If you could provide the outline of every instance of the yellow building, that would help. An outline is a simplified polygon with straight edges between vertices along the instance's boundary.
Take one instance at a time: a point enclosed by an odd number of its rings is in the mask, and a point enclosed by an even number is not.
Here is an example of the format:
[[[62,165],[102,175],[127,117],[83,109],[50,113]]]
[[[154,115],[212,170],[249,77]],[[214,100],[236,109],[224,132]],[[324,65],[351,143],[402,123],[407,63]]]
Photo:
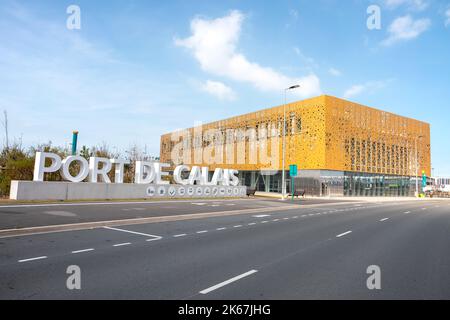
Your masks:
[[[242,182],[261,191],[274,192],[281,192],[281,175],[283,148],[283,119],[286,114],[285,143],[285,170],[289,171],[289,165],[296,164],[299,169],[299,176],[295,180],[295,188],[305,190],[308,194],[323,195],[370,196],[399,196],[413,195],[416,187],[415,176],[420,176],[420,188],[422,184],[422,171],[428,178],[431,174],[430,141],[430,125],[420,121],[400,116],[327,95],[321,96],[243,115],[164,135],[161,138],[161,160],[168,163],[207,166],[213,171],[216,167],[239,169]]]

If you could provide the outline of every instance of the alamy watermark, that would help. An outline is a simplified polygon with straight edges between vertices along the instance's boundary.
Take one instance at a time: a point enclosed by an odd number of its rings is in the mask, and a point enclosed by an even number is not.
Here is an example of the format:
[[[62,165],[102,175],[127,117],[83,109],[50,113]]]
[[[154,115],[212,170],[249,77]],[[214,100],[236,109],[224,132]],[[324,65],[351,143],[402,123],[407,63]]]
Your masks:
[[[66,13],[69,15],[66,21],[66,23],[67,29],[72,30],[80,30],[81,28],[81,10],[79,6],[77,5],[71,5],[67,7]]]
[[[67,268],[66,272],[69,276],[66,281],[66,285],[67,289],[72,290],[81,290],[81,268],[76,265],[72,265]]]
[[[171,134],[170,141],[170,156],[171,160],[174,165],[190,165],[194,164],[215,165],[257,165],[260,169],[277,171],[280,163],[281,144],[280,125],[268,123],[266,124],[260,124],[254,127],[231,129],[219,129],[215,128],[203,130],[203,126],[198,125],[192,129],[180,130]]]
[[[367,280],[366,283],[368,289],[371,290],[381,290],[381,268],[376,265],[372,265],[367,268],[366,273],[370,275]]]
[[[370,16],[367,18],[367,22],[366,24],[368,29],[371,30],[381,30],[381,8],[377,5],[370,5],[367,9],[367,14]]]

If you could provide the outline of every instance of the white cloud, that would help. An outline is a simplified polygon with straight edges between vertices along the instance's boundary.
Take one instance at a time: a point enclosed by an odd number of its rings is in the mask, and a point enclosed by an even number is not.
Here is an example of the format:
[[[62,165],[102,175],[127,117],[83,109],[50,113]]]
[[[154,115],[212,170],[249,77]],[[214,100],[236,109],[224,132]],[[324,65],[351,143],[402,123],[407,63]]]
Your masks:
[[[387,46],[394,44],[400,41],[404,41],[411,40],[416,38],[424,32],[430,28],[431,22],[429,19],[421,19],[415,20],[409,15],[399,17],[392,22],[388,29],[389,36],[380,44]]]
[[[314,73],[301,77],[290,77],[280,73],[268,67],[264,67],[254,62],[249,61],[241,52],[240,54],[237,47],[240,36],[241,28],[245,16],[239,11],[232,11],[230,14],[224,17],[211,20],[196,18],[191,21],[191,27],[192,35],[185,39],[176,39],[174,43],[178,46],[185,47],[191,51],[204,71],[214,75],[228,78],[236,81],[248,83],[262,91],[281,91],[289,86],[297,83],[301,84],[301,88],[295,92],[301,97],[307,97],[320,94],[320,79]]]
[[[214,96],[215,96],[221,100],[227,100],[231,101],[236,99],[236,95],[234,91],[232,89],[221,82],[220,82],[209,80],[207,82],[202,85],[202,90]]]
[[[332,68],[329,69],[329,73],[332,75],[337,77],[342,75],[342,72],[341,71],[337,69],[332,67]]]
[[[446,19],[445,24],[446,28],[448,26],[450,26],[450,7],[445,13]]]
[[[385,0],[385,2],[386,6],[390,9],[394,9],[400,6],[404,5],[408,6],[408,8],[412,10],[421,11],[427,8],[428,6],[428,2],[424,0]]]
[[[391,82],[394,80],[392,79],[387,79],[389,80],[377,81],[372,81],[361,84],[354,85],[352,86],[344,92],[344,98],[351,98],[359,95],[363,93],[371,94],[385,87]]]

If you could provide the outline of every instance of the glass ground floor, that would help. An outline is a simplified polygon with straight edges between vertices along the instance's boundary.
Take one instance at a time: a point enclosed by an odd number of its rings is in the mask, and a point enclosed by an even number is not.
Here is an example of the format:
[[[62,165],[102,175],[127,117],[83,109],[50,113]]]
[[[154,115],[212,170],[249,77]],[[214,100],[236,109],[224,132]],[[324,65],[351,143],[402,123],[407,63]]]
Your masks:
[[[408,176],[400,176],[373,174],[369,173],[347,172],[324,170],[302,170],[297,177],[293,178],[286,172],[286,185],[288,193],[292,189],[305,191],[306,195],[315,196],[343,196],[354,197],[389,197],[414,196],[416,191],[416,178]],[[281,171],[277,172],[263,171],[243,171],[238,174],[242,184],[252,188],[256,188],[256,191],[282,193],[282,176]],[[422,192],[422,179],[419,177],[419,192]]]

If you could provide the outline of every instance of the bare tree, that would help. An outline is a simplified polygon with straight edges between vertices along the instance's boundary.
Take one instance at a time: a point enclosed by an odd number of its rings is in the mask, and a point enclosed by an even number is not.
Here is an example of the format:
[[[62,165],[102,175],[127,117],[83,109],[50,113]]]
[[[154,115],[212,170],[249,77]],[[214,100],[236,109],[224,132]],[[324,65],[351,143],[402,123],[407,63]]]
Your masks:
[[[5,132],[5,136],[6,148],[8,151],[9,147],[9,140],[8,123],[8,117],[7,112],[8,111],[4,110],[4,115],[2,123],[2,127],[3,125]]]

